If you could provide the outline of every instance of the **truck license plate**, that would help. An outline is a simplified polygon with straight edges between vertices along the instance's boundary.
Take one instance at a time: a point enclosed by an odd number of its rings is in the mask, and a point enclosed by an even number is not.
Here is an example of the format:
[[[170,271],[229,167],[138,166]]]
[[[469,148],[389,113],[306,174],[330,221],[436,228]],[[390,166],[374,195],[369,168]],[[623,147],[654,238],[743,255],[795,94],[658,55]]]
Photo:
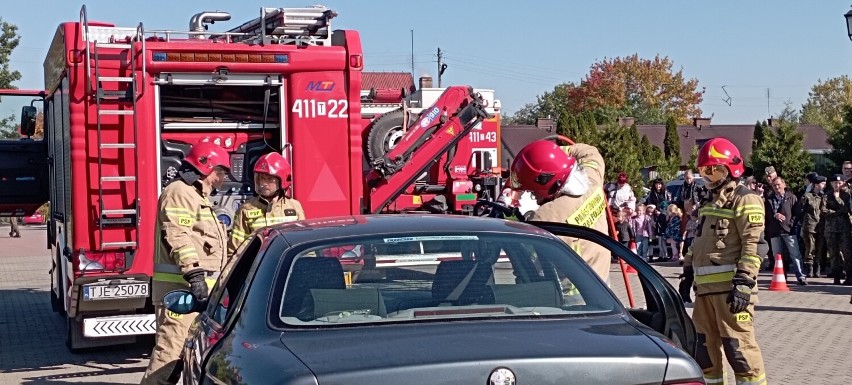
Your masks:
[[[136,283],[132,284],[102,285],[83,285],[83,299],[87,301],[107,299],[148,297],[149,291],[149,285],[146,283]]]

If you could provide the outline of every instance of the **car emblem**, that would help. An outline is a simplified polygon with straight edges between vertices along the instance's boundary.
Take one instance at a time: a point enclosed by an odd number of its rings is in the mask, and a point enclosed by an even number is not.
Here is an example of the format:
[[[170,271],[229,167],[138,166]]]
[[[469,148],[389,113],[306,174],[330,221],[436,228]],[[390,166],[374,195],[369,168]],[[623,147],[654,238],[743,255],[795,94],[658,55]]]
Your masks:
[[[489,379],[489,385],[516,385],[516,380],[515,375],[510,369],[506,368],[497,368],[490,374]]]

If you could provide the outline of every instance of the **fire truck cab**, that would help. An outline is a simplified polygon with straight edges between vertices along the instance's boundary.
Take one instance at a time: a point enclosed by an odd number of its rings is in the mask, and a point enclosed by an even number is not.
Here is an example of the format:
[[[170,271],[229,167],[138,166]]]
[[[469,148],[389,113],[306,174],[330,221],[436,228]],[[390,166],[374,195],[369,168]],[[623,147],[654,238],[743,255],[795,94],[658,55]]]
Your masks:
[[[335,12],[322,6],[299,8],[261,8],[259,17],[224,32],[207,32],[209,23],[229,21],[228,12],[203,12],[192,16],[188,30],[146,30],[143,24],[128,28],[89,19],[84,5],[78,21],[59,24],[44,63],[45,91],[3,91],[43,99],[44,139],[31,141],[0,141],[0,215],[25,215],[49,200],[48,244],[53,262],[51,273],[51,302],[54,310],[67,318],[67,346],[73,350],[133,341],[135,336],[155,333],[151,294],[157,202],[163,187],[175,178],[184,155],[197,141],[215,142],[230,153],[231,168],[223,187],[210,197],[219,219],[229,227],[238,207],[254,194],[252,166],[259,157],[271,151],[282,153],[293,165],[292,196],[300,201],[308,218],[364,213],[422,211],[470,214],[476,199],[495,197],[498,186],[499,104],[492,91],[463,87],[423,88],[413,95],[387,96],[387,90],[363,94],[361,76],[365,60],[358,31],[330,29]],[[31,120],[36,109],[24,107]],[[21,124],[28,131],[33,125],[27,120]]]

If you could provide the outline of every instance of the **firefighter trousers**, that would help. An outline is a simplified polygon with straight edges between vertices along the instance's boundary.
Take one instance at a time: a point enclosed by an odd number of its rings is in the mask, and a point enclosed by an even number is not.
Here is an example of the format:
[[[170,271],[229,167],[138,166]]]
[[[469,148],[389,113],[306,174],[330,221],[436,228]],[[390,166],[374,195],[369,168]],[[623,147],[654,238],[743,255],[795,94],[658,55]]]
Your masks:
[[[727,294],[702,295],[695,299],[693,319],[698,335],[696,360],[703,370],[706,384],[725,384],[725,362],[722,356],[726,357],[735,374],[736,384],[761,385],[767,384],[764,363],[761,352],[756,341],[753,322],[754,312],[754,304],[749,305],[745,312],[734,314],[730,313],[729,306],[726,302]]]
[[[157,329],[155,337],[155,347],[150,357],[149,364],[140,384],[146,385],[151,384],[171,384],[167,380],[178,361],[186,340],[190,333],[190,329],[197,314],[176,314],[167,310],[162,304],[155,305],[157,320]]]

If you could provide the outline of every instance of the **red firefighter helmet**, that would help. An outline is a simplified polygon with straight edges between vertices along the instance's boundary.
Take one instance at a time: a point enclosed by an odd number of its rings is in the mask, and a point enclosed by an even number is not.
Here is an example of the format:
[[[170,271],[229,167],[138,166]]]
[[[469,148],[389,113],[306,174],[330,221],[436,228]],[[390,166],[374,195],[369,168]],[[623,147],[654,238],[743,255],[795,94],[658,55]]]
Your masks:
[[[189,152],[185,155],[184,161],[191,165],[203,175],[209,175],[215,167],[220,166],[230,170],[230,161],[227,151],[215,144],[210,142],[198,142],[192,146]]]
[[[278,177],[279,181],[279,188],[284,190],[290,187],[292,179],[292,172],[290,163],[280,154],[276,152],[272,152],[262,156],[255,164],[254,169],[254,173],[264,173]]]
[[[718,137],[708,140],[702,147],[699,152],[696,165],[699,172],[704,179],[709,183],[708,187],[713,188],[717,187],[723,183],[725,179],[729,176],[735,179],[742,177],[745,171],[744,164],[739,151],[735,145],[725,138]]]
[[[516,156],[511,166],[511,174],[510,178],[511,187],[515,189],[522,189],[531,191],[538,199],[549,199],[555,197],[566,182],[576,162],[575,158],[570,156],[554,142],[544,140],[540,140],[531,143],[524,147]]]

